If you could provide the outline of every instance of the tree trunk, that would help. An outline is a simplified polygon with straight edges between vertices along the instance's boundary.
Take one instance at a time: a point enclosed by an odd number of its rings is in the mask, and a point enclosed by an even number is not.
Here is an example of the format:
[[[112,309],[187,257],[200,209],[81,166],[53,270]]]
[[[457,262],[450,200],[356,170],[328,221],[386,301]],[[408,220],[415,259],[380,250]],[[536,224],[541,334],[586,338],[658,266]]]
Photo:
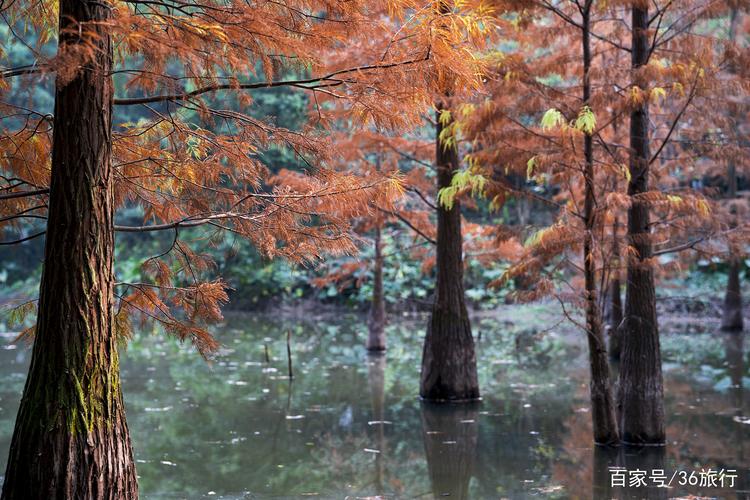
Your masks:
[[[424,402],[421,407],[424,445],[431,485],[434,498],[469,499],[469,484],[474,471],[478,442],[478,428],[479,406],[475,404],[457,406],[445,405],[431,405]]]
[[[743,330],[742,303],[740,277],[741,261],[739,257],[732,255],[729,260],[728,279],[723,308],[721,329],[727,331],[739,331]],[[727,197],[731,200],[735,200],[737,196],[737,171],[735,161],[731,158],[727,166]],[[728,38],[731,43],[735,42],[740,16],[739,10],[735,7],[731,13],[729,34]],[[738,140],[742,141],[742,135],[739,129],[740,116],[736,108],[731,108],[730,113],[734,119],[734,128]],[[736,72],[736,68],[732,67],[729,71]],[[736,219],[732,225],[736,228]]]
[[[632,110],[630,117],[630,178],[628,190],[632,202],[628,212],[628,241],[637,254],[628,259],[625,313],[620,366],[619,399],[622,438],[625,442],[635,444],[665,444],[663,398],[663,388],[659,336],[656,311],[653,270],[651,261],[652,251],[650,237],[648,204],[637,196],[648,190],[649,165],[650,161],[647,102]],[[632,8],[632,66],[634,82],[645,89],[640,70],[647,62],[649,54],[648,17],[648,7],[637,4]]]
[[[435,297],[424,343],[421,372],[420,395],[424,400],[456,402],[479,399],[479,392],[474,343],[464,295],[460,201],[456,200],[450,210],[441,205],[437,209],[437,279]],[[437,112],[436,146],[437,186],[439,190],[450,185],[453,174],[459,167],[458,151],[455,146],[446,147],[441,143],[440,134],[444,127],[440,120],[440,108]]]
[[[607,445],[619,443],[619,439],[611,386],[609,378],[609,370],[607,354],[597,296],[596,275],[596,264],[593,252],[593,232],[596,224],[593,155],[593,144],[591,135],[587,133],[584,139],[585,171],[585,194],[584,209],[585,229],[583,251],[586,303],[586,324],[589,353],[590,375],[590,395],[592,411],[593,434],[595,443]],[[590,15],[591,1],[587,1],[582,11],[583,23],[582,37],[584,69],[583,82],[583,103],[588,106],[590,98],[590,69],[591,65],[590,36]]]
[[[615,218],[613,226],[613,251],[614,271],[610,280],[609,289],[608,305],[609,313],[608,321],[609,325],[609,358],[615,360],[620,360],[622,341],[622,334],[621,325],[623,317],[623,306],[621,296],[621,283],[620,276],[621,258],[619,244],[619,237],[617,233],[619,225],[619,221]]]
[[[741,260],[736,257],[732,257],[729,262],[728,279],[725,297],[724,299],[721,329],[725,331],[743,331],[743,309],[740,280]]]
[[[383,261],[381,241],[381,230],[379,226],[375,229],[375,253],[373,285],[373,291],[368,324],[369,331],[366,348],[370,351],[384,351],[386,347],[385,328],[386,316],[383,286]]]
[[[108,4],[90,0],[61,0],[59,4],[60,50],[83,43],[93,44],[92,57],[72,80],[65,81],[58,76],[55,104],[52,164],[44,266],[40,289],[39,310],[30,368],[14,430],[2,494],[2,499],[134,499],[138,496],[136,474],[125,416],[119,376],[118,355],[112,313],[114,280],[112,267],[114,243],[111,150],[112,84],[109,74],[112,66],[112,48],[106,23],[110,16]]]

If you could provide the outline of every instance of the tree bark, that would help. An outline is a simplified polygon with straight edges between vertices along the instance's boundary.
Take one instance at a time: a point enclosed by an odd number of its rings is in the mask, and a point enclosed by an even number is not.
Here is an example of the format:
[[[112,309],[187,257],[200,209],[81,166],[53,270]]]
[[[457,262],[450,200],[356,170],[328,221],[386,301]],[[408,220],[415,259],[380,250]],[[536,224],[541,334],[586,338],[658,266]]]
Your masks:
[[[107,4],[91,0],[60,0],[59,7],[61,52],[84,43],[91,45],[93,55],[82,66],[72,80],[58,76],[55,104],[49,211],[37,324],[30,368],[14,430],[2,494],[3,500],[28,499],[134,499],[138,497],[136,474],[120,385],[117,343],[113,326],[113,178],[111,163],[112,82],[109,74],[112,67],[112,47],[107,25],[111,11]]]
[[[740,258],[736,257],[732,257],[729,262],[728,277],[726,292],[723,305],[723,312],[721,329],[725,331],[742,331],[744,326],[743,323],[743,309],[740,280],[741,262]]]
[[[622,333],[621,326],[623,318],[623,307],[621,295],[621,283],[620,276],[621,258],[619,244],[619,237],[617,233],[619,225],[618,220],[615,218],[613,226],[613,254],[614,270],[609,286],[608,307],[609,313],[608,317],[609,329],[609,357],[613,360],[620,360],[622,341]]]
[[[437,277],[435,297],[424,343],[421,369],[420,394],[424,400],[458,402],[479,399],[479,392],[474,343],[464,295],[461,222],[460,202],[456,199],[450,210],[443,206],[437,207]],[[441,143],[440,135],[444,127],[440,119],[440,108],[437,112],[436,146],[437,186],[439,190],[450,185],[454,173],[459,167],[457,146],[446,147]]]
[[[628,212],[628,242],[637,254],[628,258],[625,313],[620,366],[619,399],[622,438],[624,442],[638,445],[655,444],[664,444],[665,440],[662,379],[660,345],[655,302],[655,295],[649,223],[649,206],[637,196],[648,191],[649,159],[648,104],[644,102],[631,111],[630,118],[630,178],[628,190],[632,202]],[[649,58],[648,9],[645,4],[636,4],[632,9],[632,70],[635,84],[645,88],[640,71]]]
[[[596,224],[594,170],[593,161],[593,144],[591,134],[586,133],[584,139],[584,148],[585,164],[584,171],[585,191],[584,210],[585,228],[583,250],[586,308],[586,324],[589,353],[590,375],[590,395],[592,411],[593,435],[596,444],[610,445],[618,443],[619,439],[611,386],[606,346],[598,303],[596,280],[596,264],[593,252],[593,232]],[[590,72],[592,59],[590,44],[590,12],[592,1],[587,0],[582,10],[583,25],[582,36],[584,72],[583,79],[583,104],[588,105],[591,97]]]
[[[378,226],[375,231],[374,246],[375,244],[375,256],[373,274],[373,291],[368,323],[368,336],[366,348],[370,351],[384,351],[386,347],[385,327],[386,317],[385,304],[383,286],[383,261],[381,239],[381,228]]]
[[[739,257],[732,255],[729,260],[728,278],[723,307],[721,329],[725,331],[743,331],[742,300],[740,279],[741,261]],[[736,163],[731,158],[727,166],[727,197],[731,200],[736,199],[738,187]],[[740,22],[740,10],[735,7],[731,12],[728,38],[731,43],[736,42],[737,28]],[[742,141],[742,135],[739,129],[740,116],[735,107],[730,112],[734,121],[734,128],[738,140]],[[736,69],[733,64],[729,70],[736,74]],[[736,220],[732,225],[736,228]]]

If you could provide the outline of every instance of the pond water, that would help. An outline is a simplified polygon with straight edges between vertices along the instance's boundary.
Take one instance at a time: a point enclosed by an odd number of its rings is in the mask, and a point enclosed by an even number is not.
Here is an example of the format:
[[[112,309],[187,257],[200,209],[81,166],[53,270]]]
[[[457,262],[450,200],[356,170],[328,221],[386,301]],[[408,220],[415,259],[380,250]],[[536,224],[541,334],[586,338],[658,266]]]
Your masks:
[[[139,333],[123,354],[122,369],[128,420],[135,450],[142,498],[347,498],[382,496],[390,498],[671,498],[690,494],[724,498],[746,498],[750,489],[750,363],[740,335],[670,331],[663,334],[668,446],[657,450],[595,450],[591,443],[585,338],[538,307],[474,320],[475,333],[481,331],[477,350],[483,401],[473,406],[432,406],[423,404],[416,398],[424,317],[392,317],[388,329],[389,350],[385,356],[369,356],[363,347],[366,331],[364,317],[353,314],[319,315],[286,314],[231,316],[216,334],[224,346],[210,365],[188,347],[157,334]],[[4,470],[14,422],[31,350],[0,338],[0,472]],[[681,475],[674,478],[672,488],[611,488],[610,466],[626,467],[627,471],[664,469],[668,479],[677,471],[736,470],[733,488],[716,489],[679,484]],[[294,381],[287,379],[286,332],[291,331]]]

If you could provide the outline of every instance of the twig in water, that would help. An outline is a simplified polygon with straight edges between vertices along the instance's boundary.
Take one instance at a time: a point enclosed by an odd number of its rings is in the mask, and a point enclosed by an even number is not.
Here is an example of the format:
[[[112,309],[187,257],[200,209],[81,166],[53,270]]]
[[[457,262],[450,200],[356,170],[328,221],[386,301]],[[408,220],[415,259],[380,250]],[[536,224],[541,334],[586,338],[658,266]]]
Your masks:
[[[288,361],[288,375],[290,380],[294,378],[293,373],[292,362],[290,342],[291,336],[291,331],[287,329],[287,335],[286,339],[287,343],[286,342]]]

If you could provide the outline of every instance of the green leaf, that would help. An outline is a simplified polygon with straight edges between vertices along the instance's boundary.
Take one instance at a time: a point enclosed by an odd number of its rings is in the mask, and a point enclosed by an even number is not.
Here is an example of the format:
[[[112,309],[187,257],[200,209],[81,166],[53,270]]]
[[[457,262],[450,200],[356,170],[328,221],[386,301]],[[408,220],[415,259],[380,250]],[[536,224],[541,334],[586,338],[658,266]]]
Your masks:
[[[585,105],[581,109],[575,122],[575,128],[578,130],[590,135],[594,132],[596,125],[596,118],[589,106]]]
[[[438,193],[438,200],[439,204],[449,210],[453,208],[455,197],[458,192],[458,187],[454,186],[449,186],[440,189]]]
[[[440,124],[444,127],[450,124],[452,117],[451,119],[451,114],[450,110],[442,110],[440,111],[439,120]]]
[[[438,202],[448,210],[452,209],[455,197],[459,191],[467,188],[471,188],[471,194],[476,197],[483,196],[486,179],[483,175],[472,173],[469,169],[455,172],[452,178],[450,186],[440,189],[438,196]]]
[[[550,130],[560,126],[564,124],[564,118],[562,114],[555,108],[551,108],[545,112],[543,116],[541,121],[541,125],[543,130]]]
[[[654,102],[658,102],[659,98],[664,99],[666,99],[667,94],[665,89],[661,87],[655,87],[651,89],[650,96],[652,101]]]
[[[440,143],[445,151],[455,146],[456,142],[453,132],[453,127],[449,126],[442,129],[440,133],[438,138]]]
[[[623,175],[627,181],[629,184],[631,180],[632,179],[629,167],[626,165],[622,165],[621,168]]]
[[[527,180],[531,180],[533,174],[533,170],[535,166],[536,160],[536,156],[532,156],[527,162],[527,173],[526,171],[527,176]]]
[[[15,307],[8,312],[8,323],[10,327],[22,326],[30,315],[36,312],[36,305],[32,300]]]

